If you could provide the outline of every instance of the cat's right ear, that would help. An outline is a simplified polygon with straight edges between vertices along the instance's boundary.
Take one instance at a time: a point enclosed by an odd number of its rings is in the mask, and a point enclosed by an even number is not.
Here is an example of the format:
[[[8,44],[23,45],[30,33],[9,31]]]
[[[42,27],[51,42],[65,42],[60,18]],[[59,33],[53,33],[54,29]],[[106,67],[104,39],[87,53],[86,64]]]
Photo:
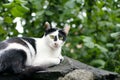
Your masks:
[[[45,30],[49,30],[50,28],[50,24],[47,22],[45,22],[45,26],[44,24]]]
[[[65,25],[64,30],[64,31],[66,34],[67,35],[70,29],[70,26],[69,25]]]

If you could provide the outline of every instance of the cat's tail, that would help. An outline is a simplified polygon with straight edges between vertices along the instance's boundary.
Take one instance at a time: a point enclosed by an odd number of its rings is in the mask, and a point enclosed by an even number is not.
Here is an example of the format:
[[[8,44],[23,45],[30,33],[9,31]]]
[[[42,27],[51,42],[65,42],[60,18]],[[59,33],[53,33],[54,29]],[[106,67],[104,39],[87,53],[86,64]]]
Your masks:
[[[33,80],[31,79],[34,74],[38,71],[42,71],[46,69],[45,68],[39,67],[27,67],[23,72],[16,74],[6,73],[0,74],[0,80]]]

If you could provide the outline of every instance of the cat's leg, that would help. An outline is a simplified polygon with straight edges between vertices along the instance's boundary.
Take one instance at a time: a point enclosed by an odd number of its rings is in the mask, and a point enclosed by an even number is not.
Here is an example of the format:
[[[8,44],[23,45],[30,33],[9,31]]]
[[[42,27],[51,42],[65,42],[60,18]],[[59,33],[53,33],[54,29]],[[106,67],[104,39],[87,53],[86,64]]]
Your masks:
[[[3,73],[6,68],[5,66],[4,68],[4,64],[0,63],[0,73],[1,75],[2,71]],[[1,60],[1,59],[0,58],[0,60]]]
[[[22,62],[20,61],[17,63],[13,63],[12,65],[12,69],[16,75],[17,74],[23,72],[25,67],[24,67]]]
[[[48,65],[52,64],[50,65],[56,65],[60,64],[61,60],[61,58],[57,57],[59,58],[49,58],[48,61]]]
[[[26,52],[23,50],[16,50],[12,49],[14,50],[8,50],[10,51],[6,52],[6,56],[7,56],[4,62],[8,64],[9,66],[10,68],[11,66],[11,71],[16,74],[20,73],[24,71],[26,58],[27,56],[26,57]],[[9,62],[8,63],[8,61],[9,61]]]
[[[60,53],[60,56],[58,57],[60,60],[61,63],[64,59],[64,58]]]
[[[20,73],[24,76],[29,76],[38,71],[42,71],[46,69],[46,68],[39,66],[26,66],[22,72]]]
[[[61,61],[60,58],[56,57],[58,58],[51,57],[53,58],[48,58],[36,59],[32,65],[35,66],[48,67],[60,64]]]

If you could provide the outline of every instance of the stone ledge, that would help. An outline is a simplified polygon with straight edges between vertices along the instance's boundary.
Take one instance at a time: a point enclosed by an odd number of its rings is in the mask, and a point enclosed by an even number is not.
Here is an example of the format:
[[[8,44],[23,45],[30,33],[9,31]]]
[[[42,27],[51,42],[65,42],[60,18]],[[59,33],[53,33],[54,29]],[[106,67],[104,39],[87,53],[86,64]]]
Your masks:
[[[75,70],[74,70],[71,72],[67,74],[63,77],[59,77],[58,80],[94,80],[94,77],[92,72],[81,69],[77,69]]]
[[[78,80],[76,79],[80,80],[78,79],[85,80],[93,80],[91,79],[96,80],[120,80],[119,75],[120,74],[112,72],[104,70],[103,70],[96,68],[93,67],[85,64],[78,61],[65,56],[65,60],[60,64],[56,66],[49,68],[45,71],[41,71],[36,73],[36,74],[33,75],[31,79],[34,80],[32,79],[37,80],[55,80],[59,79],[57,80],[62,80],[63,77],[63,80],[67,80],[65,78],[67,74],[67,78],[70,74],[73,74],[69,72],[73,72],[75,69],[75,73],[78,69],[78,73],[80,76],[79,72],[80,74],[83,69],[85,72],[84,71],[84,75],[86,71],[86,74],[88,73],[88,72],[92,74],[91,77],[93,74],[93,78],[87,79],[81,79],[81,77],[76,75],[76,76],[80,78],[68,79],[71,80],[75,80],[73,79]]]

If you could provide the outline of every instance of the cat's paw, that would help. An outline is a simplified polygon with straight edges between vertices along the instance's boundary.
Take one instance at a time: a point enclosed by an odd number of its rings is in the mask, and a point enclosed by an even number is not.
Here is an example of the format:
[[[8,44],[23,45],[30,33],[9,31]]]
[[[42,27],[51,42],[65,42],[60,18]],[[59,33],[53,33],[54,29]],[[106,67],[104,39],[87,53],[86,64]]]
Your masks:
[[[60,59],[60,63],[65,59],[63,58],[65,57],[61,56],[58,58]]]
[[[61,63],[61,59],[60,58],[56,58],[56,65],[57,65]]]

